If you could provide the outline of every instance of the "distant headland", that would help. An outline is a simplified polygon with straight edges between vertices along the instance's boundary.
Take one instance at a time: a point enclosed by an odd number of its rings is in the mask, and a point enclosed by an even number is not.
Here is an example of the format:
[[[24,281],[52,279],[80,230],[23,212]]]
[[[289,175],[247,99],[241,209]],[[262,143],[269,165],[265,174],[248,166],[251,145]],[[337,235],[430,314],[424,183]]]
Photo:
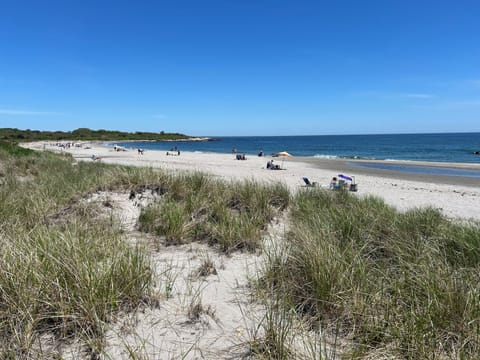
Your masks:
[[[26,141],[40,141],[44,140],[57,141],[67,140],[86,141],[213,141],[214,139],[206,137],[195,137],[178,133],[167,133],[163,131],[158,133],[150,132],[132,132],[134,133],[102,129],[98,130],[93,130],[86,128],[81,128],[71,131],[43,131],[26,129],[22,130],[14,128],[0,128],[0,140],[9,140],[21,142]]]

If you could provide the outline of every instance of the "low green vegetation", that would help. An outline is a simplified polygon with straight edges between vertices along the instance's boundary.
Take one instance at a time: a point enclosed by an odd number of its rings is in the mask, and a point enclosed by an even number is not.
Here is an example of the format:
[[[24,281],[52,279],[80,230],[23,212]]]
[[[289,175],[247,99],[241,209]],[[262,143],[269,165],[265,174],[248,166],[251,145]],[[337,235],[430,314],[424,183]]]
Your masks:
[[[21,130],[14,128],[0,128],[0,140],[29,141],[50,140],[48,141],[70,140],[85,141],[89,140],[94,141],[94,140],[103,141],[115,140],[119,141],[124,140],[152,140],[156,141],[173,140],[182,140],[192,138],[189,136],[178,133],[166,133],[162,131],[158,133],[146,132],[138,132],[132,133],[99,129],[101,130],[93,130],[86,128],[81,128],[71,131],[55,131]]]
[[[17,146],[15,142],[6,140],[0,140],[0,151],[2,151],[10,155],[19,156],[28,155],[32,155],[36,153],[32,150],[25,148]]]
[[[313,324],[314,328],[330,329],[334,336],[348,340],[351,350],[348,357],[357,358],[368,356],[388,358],[429,359],[444,356],[456,358],[477,358],[480,347],[480,225],[454,225],[434,209],[428,208],[400,213],[385,204],[381,199],[373,197],[358,198],[346,192],[310,191],[298,193],[292,201],[291,212],[291,226],[282,253],[270,258],[262,283],[270,288],[297,312]]]
[[[75,164],[70,157],[50,154],[31,154],[4,145],[0,149],[0,240],[2,244],[0,255],[0,359],[29,358],[48,358],[42,353],[40,339],[44,333],[63,341],[79,337],[86,343],[103,336],[104,324],[119,312],[135,308],[149,299],[153,275],[148,254],[140,248],[128,245],[121,227],[112,219],[102,215],[102,211],[94,205],[78,201],[86,194],[102,188],[119,188],[128,183],[125,179],[135,179],[136,172],[142,172],[144,181],[149,177],[149,172],[119,167],[110,167],[99,164],[81,163]],[[99,350],[91,348],[92,354]]]
[[[177,244],[195,241],[205,241],[220,248],[224,253],[237,249],[253,250],[259,248],[260,242],[267,226],[277,212],[283,210],[288,206],[290,195],[286,186],[278,184],[268,186],[251,181],[240,183],[228,183],[213,179],[204,174],[196,173],[181,176],[177,176],[164,186],[164,195],[161,200],[144,209],[139,218],[140,229],[163,237],[167,244]]]

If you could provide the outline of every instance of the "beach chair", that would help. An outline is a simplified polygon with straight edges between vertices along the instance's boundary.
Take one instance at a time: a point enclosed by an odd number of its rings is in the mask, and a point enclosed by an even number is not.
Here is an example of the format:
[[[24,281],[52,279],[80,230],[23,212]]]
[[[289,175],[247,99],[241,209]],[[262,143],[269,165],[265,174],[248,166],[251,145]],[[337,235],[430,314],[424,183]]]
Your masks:
[[[307,177],[303,177],[303,181],[304,181],[306,187],[313,187],[317,186],[317,183],[315,182],[310,182],[310,181]]]

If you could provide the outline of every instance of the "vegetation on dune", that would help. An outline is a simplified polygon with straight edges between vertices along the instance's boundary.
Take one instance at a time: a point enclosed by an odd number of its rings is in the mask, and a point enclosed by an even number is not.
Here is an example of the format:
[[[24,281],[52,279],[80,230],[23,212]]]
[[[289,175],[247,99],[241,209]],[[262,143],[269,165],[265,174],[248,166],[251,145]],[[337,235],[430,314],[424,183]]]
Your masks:
[[[287,304],[322,328],[334,329],[335,335],[350,339],[353,349],[350,355],[355,358],[371,355],[415,359],[436,357],[441,354],[461,358],[475,358],[480,350],[480,226],[474,224],[461,226],[453,224],[442,216],[439,211],[429,208],[400,213],[388,206],[380,199],[373,197],[359,198],[344,192],[315,191],[299,192],[291,203],[291,226],[285,246],[280,256],[271,257],[262,281],[281,296]]]
[[[99,212],[94,205],[71,201],[100,188],[122,187],[127,182],[123,179],[134,179],[137,171],[121,167],[110,167],[99,164],[82,163],[74,164],[70,156],[60,156],[48,153],[38,154],[2,146],[0,150],[0,237],[2,244],[0,259],[0,358],[41,358],[39,340],[42,334],[48,333],[60,339],[79,337],[87,342],[103,336],[104,324],[119,311],[134,308],[149,298],[153,275],[148,254],[141,249],[126,244],[122,228],[110,218],[98,216]],[[57,215],[64,208],[74,209],[61,221],[56,221]],[[149,171],[142,171],[145,180],[149,175]]]
[[[152,140],[156,141],[175,140],[184,140],[192,137],[178,133],[166,133],[162,131],[158,133],[148,132],[135,132],[133,133],[109,130],[93,130],[86,128],[81,128],[71,131],[56,131],[22,130],[14,128],[0,128],[0,140],[28,141],[51,140],[49,141],[71,140],[92,141],[96,140],[100,141],[115,140]]]
[[[16,146],[16,143],[11,141],[5,140],[0,140],[0,151],[2,151],[10,155],[18,156],[27,155],[31,155],[35,154],[35,151],[28,149],[22,147]]]
[[[143,210],[139,218],[140,229],[164,237],[167,244],[176,244],[194,241],[206,241],[213,245],[219,246],[222,251],[227,252],[237,249],[253,250],[258,248],[264,232],[267,226],[277,211],[285,209],[288,205],[290,197],[288,189],[283,185],[268,186],[251,181],[240,183],[227,183],[213,179],[202,173],[195,173],[175,177],[175,179],[165,186],[165,193],[162,199]]]
[[[239,248],[253,249],[259,246],[261,237],[276,208],[286,208],[290,195],[284,186],[267,187],[256,183],[224,183],[199,173],[179,175],[172,175],[159,170],[85,162],[74,162],[70,155],[26,151],[9,144],[0,147],[0,238],[4,247],[0,256],[0,340],[0,358],[43,357],[39,346],[42,334],[49,334],[61,339],[81,338],[89,344],[103,337],[105,324],[120,311],[134,308],[148,300],[152,290],[153,274],[148,253],[140,248],[127,244],[122,227],[111,217],[103,216],[98,204],[82,201],[86,195],[101,190],[119,190],[137,192],[151,190],[161,195],[161,201],[147,208],[142,214],[140,222],[143,229],[164,235],[167,243],[202,240],[228,251]],[[164,211],[155,212],[158,207]]]

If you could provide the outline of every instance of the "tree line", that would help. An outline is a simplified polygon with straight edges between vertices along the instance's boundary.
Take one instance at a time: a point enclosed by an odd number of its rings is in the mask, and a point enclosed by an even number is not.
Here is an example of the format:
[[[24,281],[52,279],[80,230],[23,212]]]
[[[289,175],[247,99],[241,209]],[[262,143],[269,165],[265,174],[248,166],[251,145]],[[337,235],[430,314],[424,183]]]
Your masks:
[[[59,141],[62,140],[118,140],[152,140],[156,141],[188,139],[192,137],[178,133],[167,133],[163,131],[158,133],[150,132],[127,132],[107,130],[102,129],[98,130],[93,130],[86,128],[81,128],[71,131],[43,131],[27,129],[26,130],[22,130],[15,128],[0,128],[0,140],[8,140],[21,142],[26,141],[51,140]]]

